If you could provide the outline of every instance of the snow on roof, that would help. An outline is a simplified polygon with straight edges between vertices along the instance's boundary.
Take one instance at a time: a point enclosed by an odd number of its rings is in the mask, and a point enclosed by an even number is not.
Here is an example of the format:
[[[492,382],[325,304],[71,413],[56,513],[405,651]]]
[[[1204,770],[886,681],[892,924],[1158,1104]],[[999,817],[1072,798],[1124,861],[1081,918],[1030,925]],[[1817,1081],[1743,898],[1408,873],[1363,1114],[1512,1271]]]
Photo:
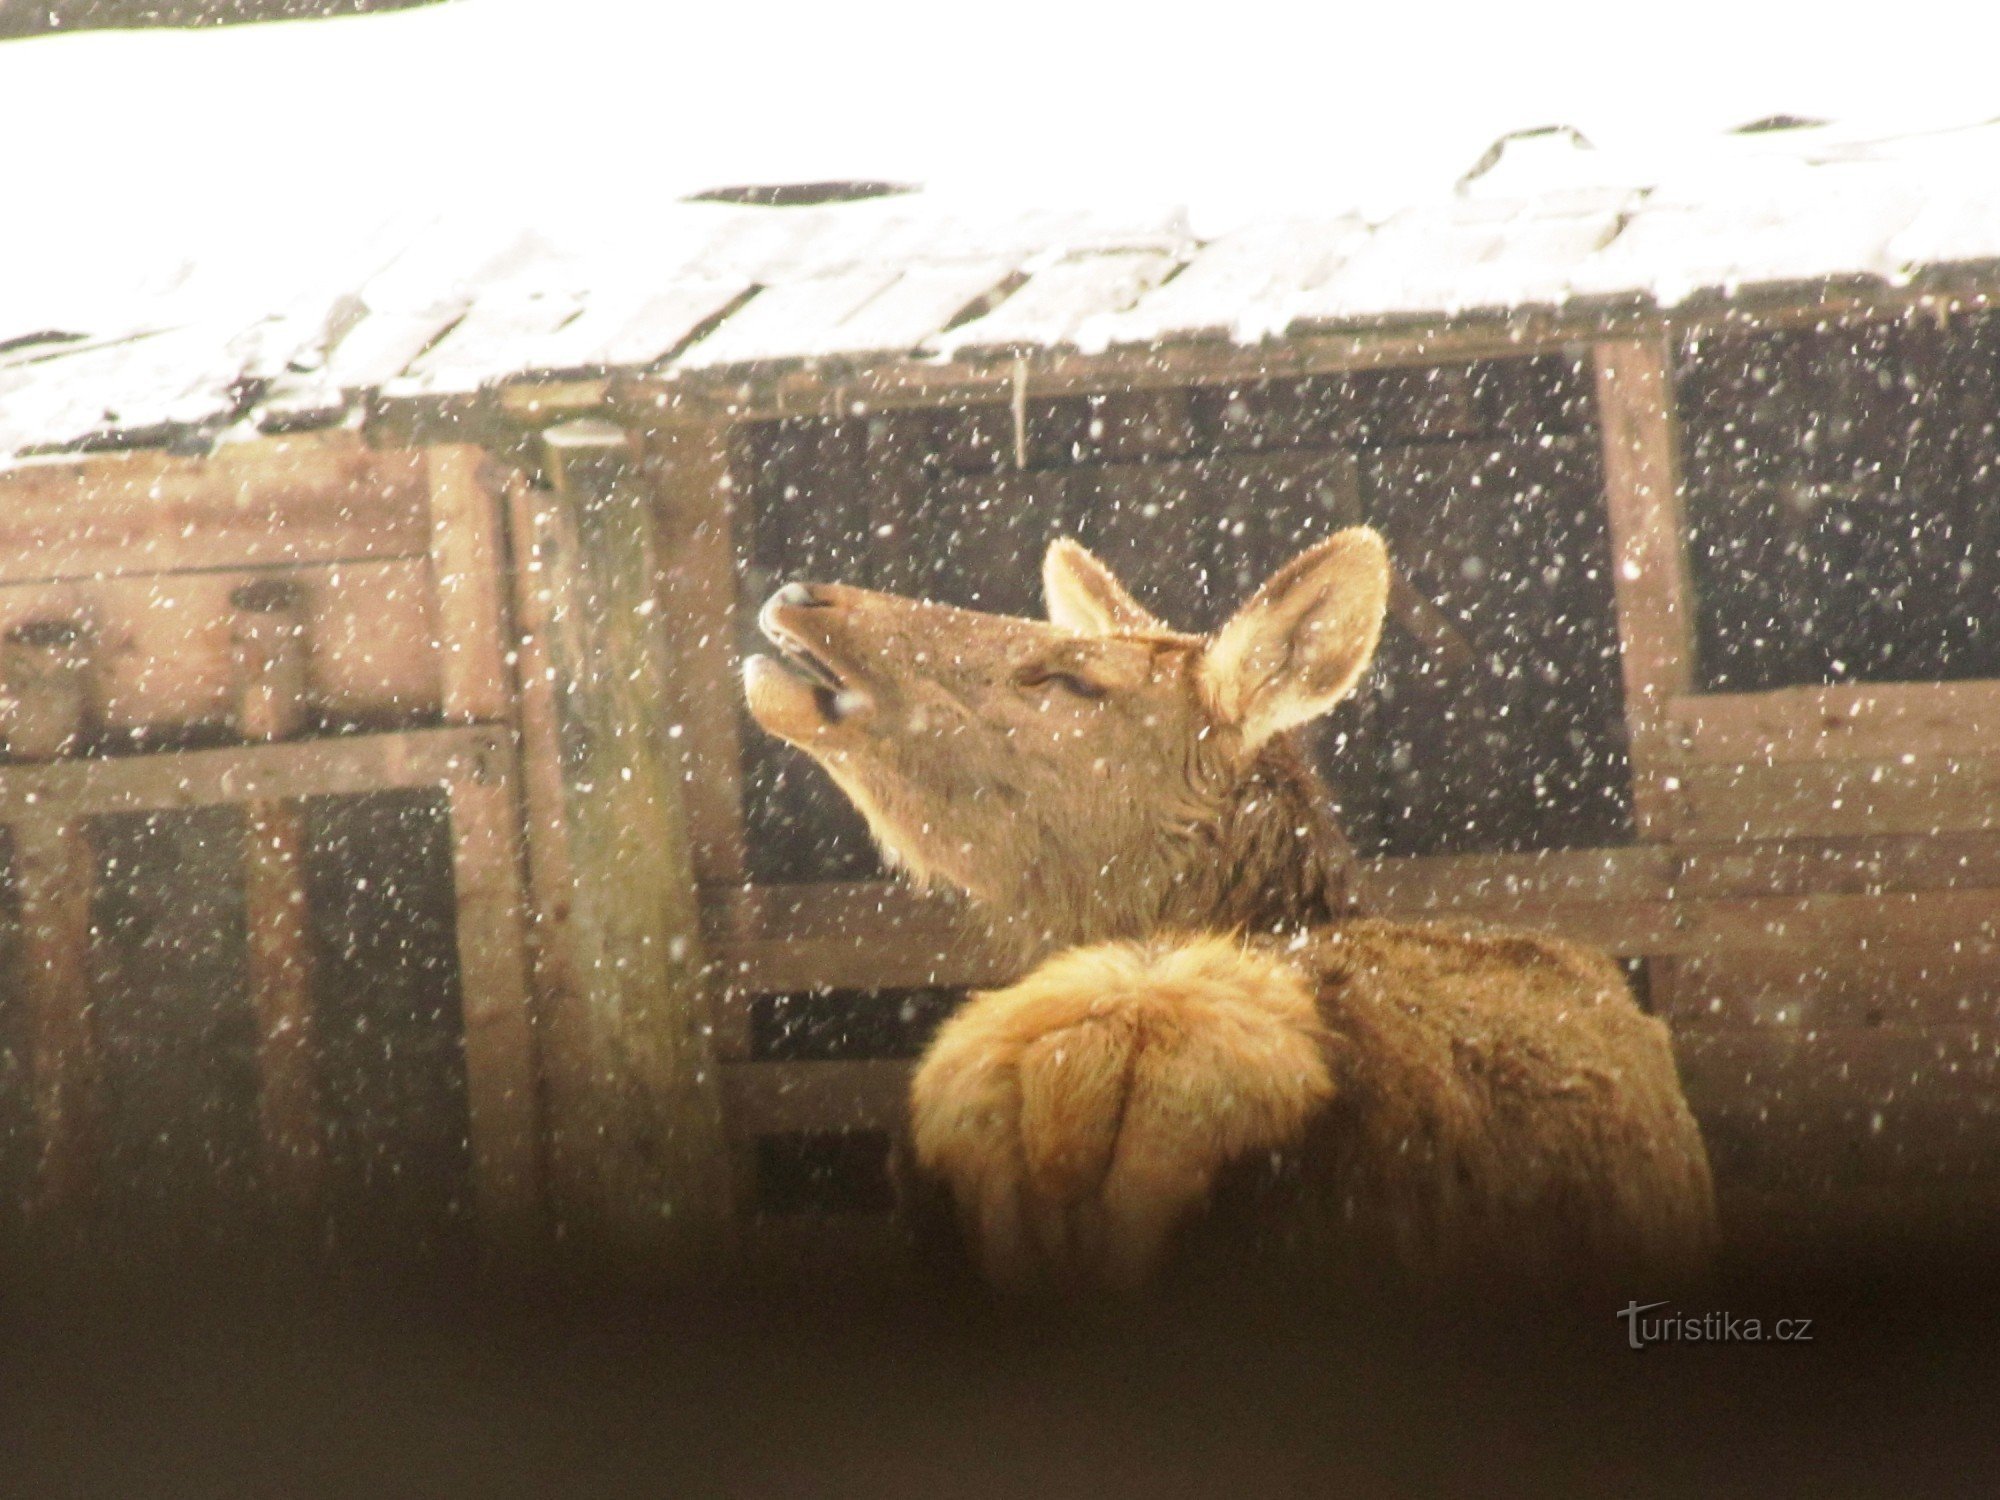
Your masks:
[[[809,362],[969,361],[1213,339],[1252,344],[1297,332],[1636,301],[1669,309],[1698,294],[1856,279],[1898,286],[1926,268],[2000,261],[2000,124],[1871,137],[1812,122],[1718,137],[1653,160],[1596,151],[1573,131],[1537,131],[1503,139],[1449,195],[1371,221],[1353,213],[1265,218],[1203,241],[1179,210],[1020,211],[939,194],[907,193],[796,207],[679,201],[562,247],[533,232],[504,241],[460,218],[362,236],[288,285],[280,272],[242,289],[201,284],[197,275],[106,300],[97,315],[56,320],[0,303],[0,454],[187,441],[246,424],[272,430],[333,423],[376,397],[453,396],[524,377],[647,372],[670,379]]]

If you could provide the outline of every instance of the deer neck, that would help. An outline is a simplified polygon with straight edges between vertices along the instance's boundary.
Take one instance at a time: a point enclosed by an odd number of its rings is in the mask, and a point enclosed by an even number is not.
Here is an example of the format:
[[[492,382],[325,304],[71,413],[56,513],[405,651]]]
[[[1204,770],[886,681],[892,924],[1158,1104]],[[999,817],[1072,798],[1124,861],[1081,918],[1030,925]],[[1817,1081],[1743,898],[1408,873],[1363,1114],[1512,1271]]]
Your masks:
[[[1054,866],[1025,870],[1016,889],[982,907],[993,942],[1027,966],[1064,947],[1104,941],[1141,939],[1163,932],[1208,931],[1289,934],[1333,923],[1358,912],[1353,854],[1332,815],[1327,789],[1288,745],[1276,748],[1205,817],[1163,833],[1156,846],[1132,851],[1102,871],[1085,874]]]

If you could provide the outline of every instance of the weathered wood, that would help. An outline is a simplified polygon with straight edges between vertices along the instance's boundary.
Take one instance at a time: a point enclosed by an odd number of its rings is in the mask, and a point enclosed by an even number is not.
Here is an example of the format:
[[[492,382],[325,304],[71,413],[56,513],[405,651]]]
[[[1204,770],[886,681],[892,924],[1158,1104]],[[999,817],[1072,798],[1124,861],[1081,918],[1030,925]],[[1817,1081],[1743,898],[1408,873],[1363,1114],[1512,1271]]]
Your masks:
[[[529,986],[526,909],[519,857],[519,813],[513,783],[501,756],[487,758],[479,774],[452,782],[448,794],[474,1187],[482,1233],[501,1247],[522,1247],[538,1233],[542,1208],[541,1133],[535,1033]]]
[[[75,1213],[87,1202],[94,1181],[100,1070],[89,973],[91,902],[95,863],[87,833],[80,822],[44,813],[10,819],[14,874],[21,921],[30,1089],[39,1138],[38,1169],[31,1208],[55,1219]]]
[[[310,1205],[318,1196],[322,1165],[313,1024],[311,954],[304,861],[306,837],[297,802],[258,800],[246,805],[243,870],[247,984],[257,1024],[258,1102],[266,1181],[280,1200],[295,1208]],[[238,587],[232,594],[238,733],[247,740],[269,743],[298,734],[307,715],[307,644],[302,591],[287,579],[268,579]]]
[[[2000,829],[2000,755],[1871,760],[1822,760],[1788,763],[1689,763],[1673,771],[1656,770],[1635,779],[1645,784],[1655,811],[1655,833],[1677,840],[1713,843],[1748,840],[1967,832]]]
[[[295,581],[274,577],[239,586],[229,596],[234,610],[231,628],[236,684],[236,729],[241,738],[262,743],[293,738],[302,730],[309,710],[307,667],[309,653],[304,592]]]
[[[496,485],[482,472],[487,460],[482,450],[469,444],[431,446],[424,454],[429,493],[431,564],[442,711],[448,720],[459,722],[499,721],[511,717],[514,701],[504,656],[510,632],[504,589],[504,545]]]
[[[142,450],[0,470],[0,583],[99,578],[117,575],[422,556],[427,543],[420,455],[370,450],[349,434],[293,437],[227,446],[202,459]]]
[[[2000,682],[1925,683],[1874,683],[1790,688],[1755,694],[1693,695],[1671,699],[1666,708],[1675,750],[1689,759],[1708,762],[1821,759],[1896,759],[1907,754],[1926,761],[1945,755],[1980,755],[2000,744]]]
[[[562,622],[549,638],[560,691],[569,847],[575,878],[570,917],[580,963],[575,1028],[587,1040],[591,1095],[561,1102],[553,1127],[591,1143],[599,1168],[594,1210],[606,1232],[649,1254],[696,1255],[724,1229],[729,1211],[729,1184],[683,786],[683,760],[675,746],[659,585],[663,557],[647,492],[624,433],[603,423],[571,423],[545,433],[548,465],[576,547],[570,557],[549,559],[551,610]],[[712,633],[726,616],[668,589],[667,604]]]
[[[1608,338],[1648,341],[1687,334],[1884,320],[1939,308],[1950,312],[1976,306],[1993,296],[1990,273],[1941,268],[1909,286],[1891,287],[1874,277],[1799,288],[1740,289],[1727,298],[1692,298],[1669,312],[1638,304],[1556,308],[1524,307],[1450,317],[1397,318],[1361,327],[1293,332],[1280,343],[1239,344],[1201,338],[1084,354],[1062,349],[1033,350],[1018,369],[1030,398],[1190,386],[1217,386],[1364,369],[1406,368],[1562,353]],[[857,368],[731,370],[717,375],[622,376],[614,380],[613,398],[624,417],[639,429],[669,409],[680,419],[756,420],[852,416],[858,411],[1007,403],[1016,388],[1015,358],[980,359],[969,356],[949,360],[897,359]]]
[[[0,822],[11,823],[43,813],[72,818],[330,795],[359,795],[377,791],[445,784],[477,774],[484,763],[507,755],[509,743],[506,730],[478,727],[428,730],[291,743],[231,747],[174,754],[67,761],[52,764],[0,766]]]
[[[559,1216],[573,1203],[592,1201],[595,1189],[593,1143],[574,1123],[587,1118],[591,1094],[590,1023],[579,981],[571,918],[576,876],[569,849],[555,657],[550,638],[558,623],[553,588],[574,549],[565,510],[515,471],[502,483],[512,548],[522,796],[529,875],[530,915],[529,934],[539,1026],[539,1051],[550,1125],[547,1137],[551,1206]],[[567,659],[577,659],[574,643]]]
[[[13,625],[4,636],[4,669],[6,688],[5,730],[8,754],[16,760],[44,761],[79,750],[92,715],[92,640],[87,621],[73,615],[48,614]]]
[[[0,631],[56,615],[85,623],[93,640],[92,728],[113,735],[198,728],[226,733],[236,712],[232,595],[244,587],[283,583],[298,588],[313,647],[307,666],[312,705],[332,719],[379,725],[405,723],[438,710],[438,662],[432,644],[424,563],[401,560],[303,568],[129,576],[55,584],[0,585]]]
[[[1635,770],[1634,815],[1643,836],[1658,836],[1664,814],[1659,783],[1647,775],[1669,754],[1668,714],[1670,701],[1687,693],[1694,679],[1693,596],[1686,558],[1670,359],[1663,339],[1604,339],[1593,346],[1612,559],[1630,752]]]
[[[259,800],[246,807],[243,873],[248,991],[257,1026],[258,1106],[266,1183],[280,1201],[295,1208],[310,1205],[318,1197],[324,1168],[313,1008],[311,950],[304,865],[306,838],[299,803]]]
[[[1678,1028],[1789,1028],[1801,1030],[1835,1027],[1993,1025],[2000,1020],[2000,948],[1968,946],[1940,931],[1932,943],[1873,949],[1852,941],[1797,951],[1783,949],[1707,954],[1677,961],[1681,979],[1670,1002],[1655,1005]]]
[[[91,1186],[99,1072],[89,972],[91,898],[95,863],[83,822],[54,804],[41,804],[11,819],[14,871],[20,913],[29,1035],[29,1076],[40,1147],[34,1209],[54,1216],[79,1209]],[[89,713],[90,640],[81,622],[52,616],[16,626],[4,638],[4,669],[9,705],[8,750],[17,759],[50,760],[77,747]]]
[[[742,802],[734,487],[726,428],[673,426],[657,433],[647,455],[646,476],[654,498],[659,563],[655,601],[664,651],[665,705],[674,716],[666,731],[677,759],[695,870],[702,881],[740,880],[745,868]]]

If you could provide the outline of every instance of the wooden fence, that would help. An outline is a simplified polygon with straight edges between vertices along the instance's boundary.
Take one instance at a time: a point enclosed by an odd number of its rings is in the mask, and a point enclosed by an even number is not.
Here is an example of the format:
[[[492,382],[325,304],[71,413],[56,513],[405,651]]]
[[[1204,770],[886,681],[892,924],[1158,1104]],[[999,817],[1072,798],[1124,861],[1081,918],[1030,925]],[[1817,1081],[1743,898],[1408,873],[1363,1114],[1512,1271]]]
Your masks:
[[[1736,1203],[1800,1202],[1832,1184],[1898,1212],[1918,1185],[1939,1202],[1987,1203],[1999,1183],[2000,681],[1868,682],[1727,694],[1701,691],[1672,331],[1654,327],[1588,337],[1555,325],[1495,344],[1390,338],[1325,343],[1272,372],[1226,357],[1150,365],[1058,360],[992,389],[913,382],[856,396],[793,375],[693,396],[643,380],[510,389],[506,442],[368,446],[352,435],[257,440],[195,459],[145,452],[48,462],[0,475],[0,661],[9,694],[0,819],[10,830],[40,1213],[90,1193],[98,1083],[91,989],[92,819],[127,811],[240,808],[246,985],[257,1020],[258,1120],[271,1190],[309,1204],[319,1191],[314,966],[305,934],[301,799],[438,786],[448,802],[472,1176],[481,1222],[504,1244],[561,1232],[667,1258],[700,1254],[745,1226],[788,1240],[886,1222],[883,1165],[912,1051],[961,987],[1004,980],[961,911],[877,880],[759,879],[753,811],[764,791],[738,706],[738,657],[759,572],[756,424],[892,411],[938,413],[985,468],[965,504],[1036,515],[1034,469],[1037,412],[1082,412],[1069,454],[1097,443],[1092,484],[1188,485],[1213,435],[1304,381],[1371,370],[1418,372],[1450,398],[1464,360],[1564,359],[1586,376],[1569,442],[1596,490],[1620,711],[1608,721],[1618,815],[1577,846],[1553,825],[1527,847],[1370,858],[1365,889],[1387,915],[1544,926],[1641,961],[1651,1005],[1674,1024],[1689,1087]],[[853,501],[870,532],[948,494],[915,468]],[[1329,436],[1286,471],[1337,490],[1382,436]],[[1373,506],[1431,472],[1374,459]],[[1443,469],[1479,504],[1479,466]]]

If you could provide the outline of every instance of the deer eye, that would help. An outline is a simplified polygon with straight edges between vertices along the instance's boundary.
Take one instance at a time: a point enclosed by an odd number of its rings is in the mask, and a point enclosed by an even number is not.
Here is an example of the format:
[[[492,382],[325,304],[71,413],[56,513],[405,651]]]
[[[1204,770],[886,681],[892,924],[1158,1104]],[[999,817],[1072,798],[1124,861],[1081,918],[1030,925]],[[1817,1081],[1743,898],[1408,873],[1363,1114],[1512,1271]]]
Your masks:
[[[1017,676],[1017,684],[1026,689],[1037,689],[1055,687],[1077,698],[1094,701],[1105,697],[1105,689],[1074,672],[1043,666],[1033,666],[1025,669]]]

